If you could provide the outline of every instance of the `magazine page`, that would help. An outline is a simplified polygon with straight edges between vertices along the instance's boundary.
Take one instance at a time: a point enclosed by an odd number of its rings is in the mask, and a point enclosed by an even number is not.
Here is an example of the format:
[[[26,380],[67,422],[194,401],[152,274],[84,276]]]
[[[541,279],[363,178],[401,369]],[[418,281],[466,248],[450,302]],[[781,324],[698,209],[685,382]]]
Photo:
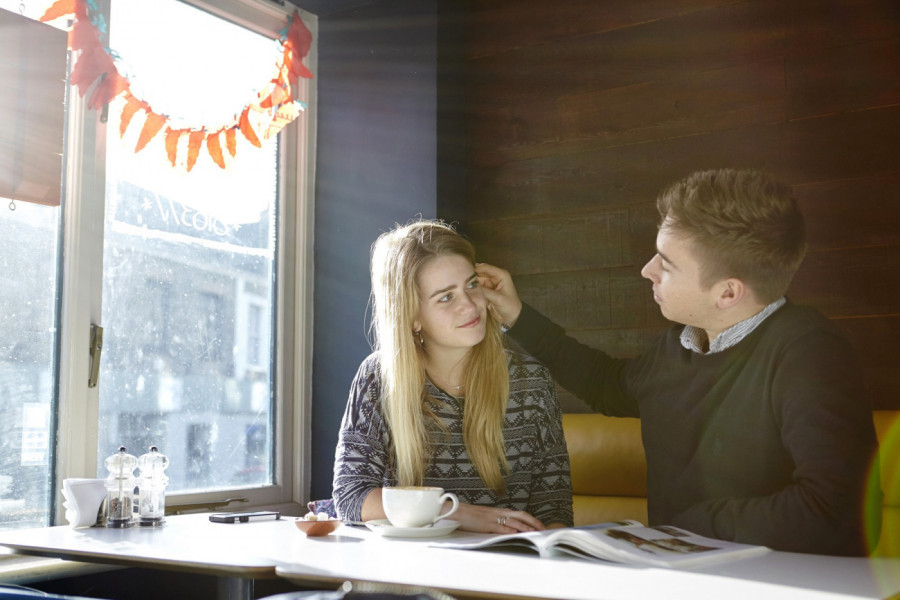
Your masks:
[[[466,534],[454,537],[453,541],[433,542],[430,546],[457,549],[526,549],[543,557],[566,555],[639,565],[666,567],[703,565],[723,560],[730,560],[758,554],[769,551],[766,547],[741,544],[703,537],[673,526],[662,526],[650,527],[635,521],[623,521],[560,529],[502,535],[482,534]]]
[[[588,539],[596,535],[595,531],[628,526],[643,526],[637,521],[628,520],[622,521],[594,524],[585,526],[506,534],[485,534],[479,533],[455,534],[452,541],[436,541],[429,545],[436,547],[456,549],[516,548],[528,549],[543,556],[552,554],[552,549],[565,541],[572,532],[584,531]]]
[[[676,566],[692,566],[755,555],[769,551],[766,547],[735,543],[703,537],[673,526],[648,527],[640,525],[602,529],[589,536],[575,530],[557,545],[562,549],[566,547],[599,558],[619,562],[667,567]]]
[[[470,533],[454,533],[452,539],[448,541],[436,541],[429,544],[429,546],[443,548],[472,550],[492,548],[517,548],[529,550],[536,553],[540,553],[546,540],[555,530],[524,532],[509,534]]]

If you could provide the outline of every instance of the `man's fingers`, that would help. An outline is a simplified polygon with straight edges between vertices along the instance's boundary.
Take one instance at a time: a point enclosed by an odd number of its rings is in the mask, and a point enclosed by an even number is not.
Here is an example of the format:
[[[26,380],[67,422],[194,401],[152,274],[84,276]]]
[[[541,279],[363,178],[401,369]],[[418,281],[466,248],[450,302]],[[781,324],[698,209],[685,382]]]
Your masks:
[[[499,290],[503,283],[504,279],[509,278],[508,273],[501,269],[485,263],[476,263],[476,273],[479,279],[479,284],[484,288],[491,290]]]

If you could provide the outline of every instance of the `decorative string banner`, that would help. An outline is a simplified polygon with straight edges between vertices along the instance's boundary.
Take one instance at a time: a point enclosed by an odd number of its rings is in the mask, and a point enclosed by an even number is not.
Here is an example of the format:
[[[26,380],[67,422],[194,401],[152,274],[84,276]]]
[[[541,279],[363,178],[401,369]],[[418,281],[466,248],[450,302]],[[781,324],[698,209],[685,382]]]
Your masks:
[[[163,136],[167,158],[174,168],[178,163],[179,153],[186,150],[185,163],[187,171],[191,171],[204,145],[213,162],[222,169],[226,169],[226,155],[234,159],[237,149],[237,135],[241,136],[254,146],[261,147],[262,142],[273,137],[306,109],[306,104],[296,99],[292,81],[297,78],[312,78],[313,74],[302,62],[310,50],[313,36],[296,11],[289,17],[286,29],[279,40],[281,51],[272,77],[231,121],[214,128],[176,124],[170,116],[156,112],[148,102],[133,93],[128,78],[119,73],[112,53],[102,42],[106,27],[94,0],[56,0],[39,20],[45,22],[66,18],[73,22],[69,31],[69,48],[79,53],[71,73],[71,82],[86,99],[88,107],[96,110],[107,106],[115,99],[121,98],[122,110],[119,122],[119,133],[122,138],[132,123],[140,123],[139,115],[144,117],[134,151],[140,153],[156,136]]]

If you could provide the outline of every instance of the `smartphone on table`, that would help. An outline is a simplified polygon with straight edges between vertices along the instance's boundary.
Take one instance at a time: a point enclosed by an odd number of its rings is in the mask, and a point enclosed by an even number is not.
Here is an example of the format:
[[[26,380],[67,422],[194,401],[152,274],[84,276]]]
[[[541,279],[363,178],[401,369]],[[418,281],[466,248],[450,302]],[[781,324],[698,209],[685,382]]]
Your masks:
[[[258,511],[254,512],[237,512],[215,513],[209,516],[210,522],[223,523],[244,523],[263,520],[275,520],[280,519],[280,512],[274,511]]]

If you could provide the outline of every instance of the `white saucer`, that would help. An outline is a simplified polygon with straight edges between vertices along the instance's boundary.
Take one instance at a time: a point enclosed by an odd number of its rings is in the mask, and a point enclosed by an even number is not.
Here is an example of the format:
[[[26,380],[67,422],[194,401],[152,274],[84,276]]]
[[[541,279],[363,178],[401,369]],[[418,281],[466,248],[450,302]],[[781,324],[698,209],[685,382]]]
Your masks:
[[[419,527],[393,527],[387,519],[379,519],[365,522],[365,526],[380,536],[387,537],[426,538],[439,537],[447,535],[459,527],[459,522],[449,519],[443,519],[431,526]]]

